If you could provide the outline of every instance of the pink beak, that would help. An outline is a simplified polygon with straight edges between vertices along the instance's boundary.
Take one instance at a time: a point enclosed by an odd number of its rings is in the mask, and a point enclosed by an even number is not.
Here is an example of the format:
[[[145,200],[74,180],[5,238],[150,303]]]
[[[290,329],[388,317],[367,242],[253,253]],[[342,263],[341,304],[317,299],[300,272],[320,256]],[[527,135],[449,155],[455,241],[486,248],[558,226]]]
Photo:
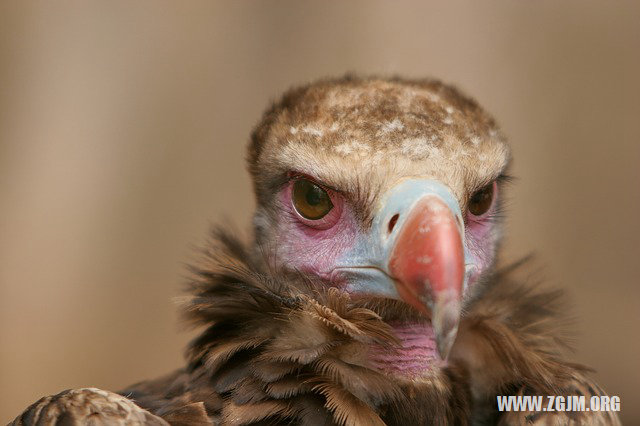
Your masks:
[[[439,353],[442,358],[446,359],[456,337],[460,315],[462,293],[465,274],[463,245],[460,233],[460,226],[451,210],[437,195],[427,195],[419,200],[412,208],[398,233],[389,261],[389,271],[395,280],[398,293],[403,300],[431,318]]]

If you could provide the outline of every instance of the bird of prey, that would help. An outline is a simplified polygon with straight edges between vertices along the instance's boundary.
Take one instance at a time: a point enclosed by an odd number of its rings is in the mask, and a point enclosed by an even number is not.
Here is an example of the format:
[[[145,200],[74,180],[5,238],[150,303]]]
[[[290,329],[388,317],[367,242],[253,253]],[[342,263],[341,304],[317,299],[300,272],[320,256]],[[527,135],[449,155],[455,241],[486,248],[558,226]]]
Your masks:
[[[614,412],[498,411],[497,395],[533,396],[540,395],[586,396],[605,394],[592,380],[586,367],[567,361],[562,295],[520,275],[521,265],[496,268],[503,224],[502,203],[511,155],[508,143],[493,118],[474,101],[453,87],[434,80],[348,76],[324,80],[290,90],[267,110],[252,134],[247,157],[257,203],[253,221],[253,237],[247,242],[228,230],[216,229],[193,272],[190,294],[184,304],[185,317],[204,328],[187,349],[186,366],[162,378],[135,384],[117,394],[97,389],[77,389],[41,399],[14,420],[14,425],[51,424],[63,420],[72,424],[245,425],[255,424],[354,425],[499,424],[620,424]]]

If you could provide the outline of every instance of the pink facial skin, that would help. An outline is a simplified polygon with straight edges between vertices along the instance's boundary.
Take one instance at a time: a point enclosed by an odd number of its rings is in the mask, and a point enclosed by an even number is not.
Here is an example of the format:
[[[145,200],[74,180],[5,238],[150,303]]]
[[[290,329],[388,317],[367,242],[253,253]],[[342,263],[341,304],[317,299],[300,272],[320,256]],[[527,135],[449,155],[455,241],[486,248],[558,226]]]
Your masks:
[[[473,258],[476,268],[474,272],[469,278],[469,285],[471,286],[481,274],[487,268],[492,264],[495,256],[495,252],[496,236],[494,230],[494,222],[492,219],[497,213],[497,207],[498,187],[495,181],[493,183],[493,198],[491,207],[482,216],[477,216],[467,211],[466,238],[466,244]]]
[[[390,374],[402,376],[411,379],[421,376],[425,371],[437,366],[443,366],[447,363],[438,356],[434,332],[430,324],[413,324],[391,324],[395,335],[401,343],[399,347],[394,350],[378,345],[373,345],[370,350],[370,358],[372,365],[378,369]]]
[[[333,209],[324,217],[318,220],[310,220],[303,217],[296,211],[291,199],[293,184],[298,177],[308,179],[321,186],[312,178],[305,175],[294,175],[281,192],[279,196],[283,214],[279,223],[279,235],[286,239],[278,240],[278,259],[291,268],[316,275],[329,281],[333,276],[332,271],[336,268],[338,259],[346,255],[355,246],[358,230],[356,219],[350,206],[339,192],[323,187],[332,199]],[[498,187],[494,181],[494,194],[492,204],[488,211],[479,217],[467,212],[466,237],[466,243],[476,268],[469,278],[469,285],[473,284],[486,268],[493,263],[496,239],[492,218],[496,213],[497,207]]]
[[[358,226],[350,206],[345,201],[343,196],[337,192],[324,187],[331,199],[333,206],[332,210],[324,217],[318,220],[310,220],[303,217],[296,211],[292,201],[292,189],[296,176],[281,191],[279,198],[282,208],[283,214],[279,223],[279,235],[287,239],[278,241],[279,259],[286,262],[287,267],[313,274],[325,279],[329,279],[333,270],[337,265],[337,260],[355,246]],[[313,181],[310,177],[303,177]]]
[[[278,235],[282,236],[278,243],[277,261],[289,268],[312,274],[338,285],[332,272],[338,267],[341,259],[345,259],[354,248],[361,230],[351,207],[342,194],[323,186],[312,178],[305,175],[292,175],[292,179],[284,186],[278,197],[282,212],[278,225]],[[412,378],[419,377],[435,367],[446,365],[446,361],[442,360],[438,354],[433,329],[429,323],[408,323],[404,324],[392,324],[396,336],[401,344],[393,349],[375,345],[371,347],[370,358],[372,366],[389,374]],[[470,286],[493,261],[496,237],[493,227],[492,217],[496,214],[497,186],[494,182],[494,198],[491,206],[485,214],[476,216],[467,211],[465,243],[472,257],[471,261],[478,267],[469,278]],[[303,217],[296,211],[292,199],[293,186],[297,178],[309,179],[326,190],[332,200],[333,208],[326,216],[318,220],[310,220]]]

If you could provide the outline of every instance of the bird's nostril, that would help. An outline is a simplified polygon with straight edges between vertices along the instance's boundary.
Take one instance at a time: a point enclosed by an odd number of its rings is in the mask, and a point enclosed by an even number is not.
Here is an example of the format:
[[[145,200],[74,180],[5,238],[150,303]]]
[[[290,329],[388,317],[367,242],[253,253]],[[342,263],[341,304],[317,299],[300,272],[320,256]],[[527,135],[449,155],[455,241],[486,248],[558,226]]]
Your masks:
[[[399,214],[396,214],[391,217],[391,218],[388,225],[388,231],[390,234],[393,230],[396,224],[399,217]]]

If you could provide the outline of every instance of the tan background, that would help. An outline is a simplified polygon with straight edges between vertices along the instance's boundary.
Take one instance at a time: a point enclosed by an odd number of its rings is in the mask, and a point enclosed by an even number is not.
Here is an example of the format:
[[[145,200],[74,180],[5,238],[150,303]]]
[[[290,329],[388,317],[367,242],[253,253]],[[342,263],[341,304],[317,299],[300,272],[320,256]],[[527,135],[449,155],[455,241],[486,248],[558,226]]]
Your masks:
[[[640,420],[639,310],[638,259],[640,192],[640,2],[568,1],[468,1],[464,2],[332,1],[192,2],[2,2],[0,6],[0,423],[7,421],[38,397],[70,387],[93,386],[115,389],[178,367],[187,335],[179,330],[172,297],[178,295],[192,247],[201,243],[210,223],[226,216],[246,227],[253,203],[242,157],[248,133],[269,100],[294,83],[350,71],[438,77],[460,85],[494,113],[514,143],[516,181],[511,194],[507,257],[514,258],[534,250],[547,280],[568,288],[577,318],[576,359],[593,366],[608,393],[622,396],[623,415],[628,425]]]

